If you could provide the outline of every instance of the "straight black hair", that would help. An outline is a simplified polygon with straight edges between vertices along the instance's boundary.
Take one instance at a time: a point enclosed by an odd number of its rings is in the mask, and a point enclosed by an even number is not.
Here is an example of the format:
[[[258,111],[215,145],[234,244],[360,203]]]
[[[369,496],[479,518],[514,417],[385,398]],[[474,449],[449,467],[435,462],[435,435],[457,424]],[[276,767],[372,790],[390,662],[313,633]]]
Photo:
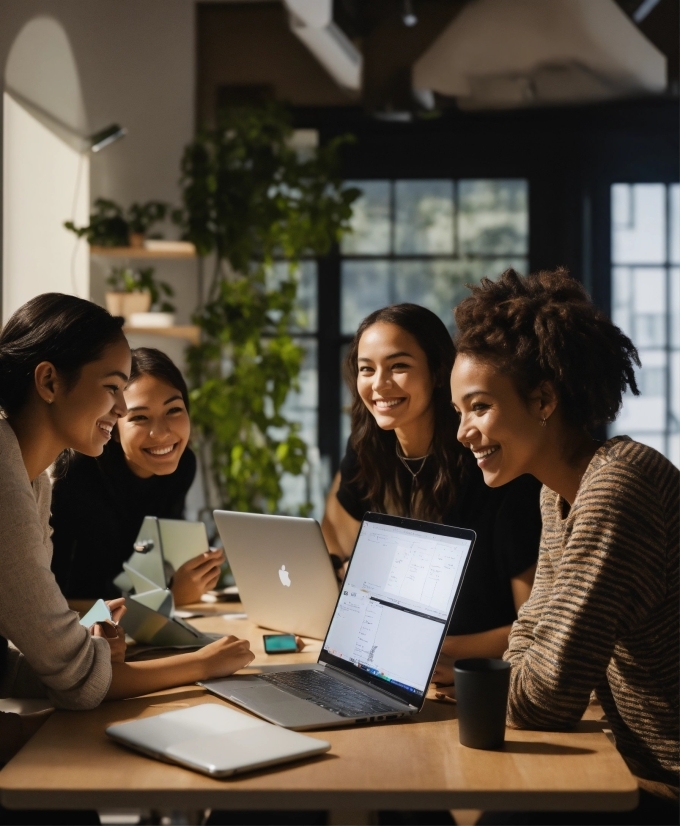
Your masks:
[[[72,296],[56,293],[46,293],[29,300],[12,315],[0,333],[0,407],[6,416],[11,417],[19,413],[28,401],[34,382],[34,370],[42,362],[50,362],[64,377],[68,387],[77,384],[83,366],[100,358],[107,346],[122,338],[123,318],[111,316],[105,309],[89,301]]]
[[[180,371],[171,359],[163,352],[154,348],[136,348],[131,351],[132,359],[131,371],[128,385],[132,384],[142,376],[148,375],[158,379],[177,389],[181,394],[187,410],[189,412],[189,396],[186,383]]]

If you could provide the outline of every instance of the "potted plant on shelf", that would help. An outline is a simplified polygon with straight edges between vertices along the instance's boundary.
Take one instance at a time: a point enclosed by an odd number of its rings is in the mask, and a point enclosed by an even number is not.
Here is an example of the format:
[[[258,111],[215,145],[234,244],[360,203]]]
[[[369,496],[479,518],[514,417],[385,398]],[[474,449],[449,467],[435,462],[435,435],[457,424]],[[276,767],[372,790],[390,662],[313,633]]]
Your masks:
[[[285,473],[300,475],[305,469],[306,445],[299,434],[299,425],[281,414],[288,392],[296,388],[304,351],[290,332],[296,311],[298,260],[304,255],[324,255],[349,227],[353,202],[361,192],[344,186],[339,171],[339,147],[348,138],[337,138],[304,158],[291,146],[292,128],[287,110],[273,103],[264,107],[236,108],[223,112],[217,128],[203,130],[186,149],[181,163],[182,207],[175,215],[187,240],[195,244],[201,268],[206,255],[214,254],[214,265],[206,299],[193,318],[201,332],[201,344],[187,348],[194,439],[201,461],[208,519],[214,507],[260,512],[274,512],[282,496],[281,477]],[[287,276],[276,285],[269,278],[275,257],[287,260]]]
[[[174,322],[175,307],[166,300],[174,296],[174,289],[166,283],[155,281],[153,267],[135,269],[128,267],[112,268],[105,284],[111,289],[105,295],[107,309],[113,315],[125,316],[126,322],[138,326],[144,326],[140,321],[139,314],[149,315],[149,310],[155,310],[154,314],[161,314],[165,316],[151,323],[146,319],[147,326],[171,326]]]
[[[170,211],[169,205],[159,201],[151,201],[144,204],[134,203],[126,211],[112,200],[98,198],[94,204],[95,209],[90,215],[90,222],[88,226],[78,227],[71,221],[64,222],[64,227],[73,232],[80,238],[85,237],[90,246],[109,247],[143,247],[145,236],[155,224],[165,219]]]

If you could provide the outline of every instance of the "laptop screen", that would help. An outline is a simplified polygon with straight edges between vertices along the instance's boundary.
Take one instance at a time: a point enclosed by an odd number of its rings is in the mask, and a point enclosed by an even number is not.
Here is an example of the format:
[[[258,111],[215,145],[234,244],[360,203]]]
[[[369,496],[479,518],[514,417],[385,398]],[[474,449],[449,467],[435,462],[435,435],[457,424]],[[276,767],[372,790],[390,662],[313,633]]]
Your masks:
[[[333,617],[323,647],[320,661],[338,666],[414,705],[422,703],[437,656],[450,619],[475,536],[472,531],[396,517],[367,513],[364,518]]]

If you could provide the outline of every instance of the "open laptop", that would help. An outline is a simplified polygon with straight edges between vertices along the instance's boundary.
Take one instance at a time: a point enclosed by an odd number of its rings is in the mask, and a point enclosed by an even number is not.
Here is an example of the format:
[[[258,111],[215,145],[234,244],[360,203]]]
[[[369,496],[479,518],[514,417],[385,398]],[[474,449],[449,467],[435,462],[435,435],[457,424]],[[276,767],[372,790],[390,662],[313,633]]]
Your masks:
[[[476,536],[474,531],[369,512],[364,517],[341,592],[317,663],[285,666],[255,675],[230,677],[201,683],[206,689],[284,727],[301,730],[380,720],[419,713],[450,621]]]
[[[314,519],[235,512],[216,510],[213,515],[245,610],[252,621],[265,628],[317,639],[324,639],[338,596],[338,583],[320,527]]]

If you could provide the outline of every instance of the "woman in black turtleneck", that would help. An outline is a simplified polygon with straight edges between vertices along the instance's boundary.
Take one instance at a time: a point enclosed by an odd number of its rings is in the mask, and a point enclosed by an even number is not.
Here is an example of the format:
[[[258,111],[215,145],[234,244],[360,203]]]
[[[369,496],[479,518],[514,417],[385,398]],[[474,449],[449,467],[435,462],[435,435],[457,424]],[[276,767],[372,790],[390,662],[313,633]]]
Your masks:
[[[188,392],[183,377],[171,360],[159,350],[140,348],[132,351],[132,371],[125,393],[128,414],[119,420],[114,437],[97,458],[76,454],[70,461],[66,472],[54,481],[51,524],[54,530],[52,570],[66,598],[114,597],[120,595],[112,581],[133,552],[133,545],[145,516],[175,519],[183,519],[185,498],[196,473],[196,458],[188,446],[190,432]],[[172,589],[176,605],[193,602],[217,583],[223,556],[221,551],[211,551],[186,563],[174,574]]]

